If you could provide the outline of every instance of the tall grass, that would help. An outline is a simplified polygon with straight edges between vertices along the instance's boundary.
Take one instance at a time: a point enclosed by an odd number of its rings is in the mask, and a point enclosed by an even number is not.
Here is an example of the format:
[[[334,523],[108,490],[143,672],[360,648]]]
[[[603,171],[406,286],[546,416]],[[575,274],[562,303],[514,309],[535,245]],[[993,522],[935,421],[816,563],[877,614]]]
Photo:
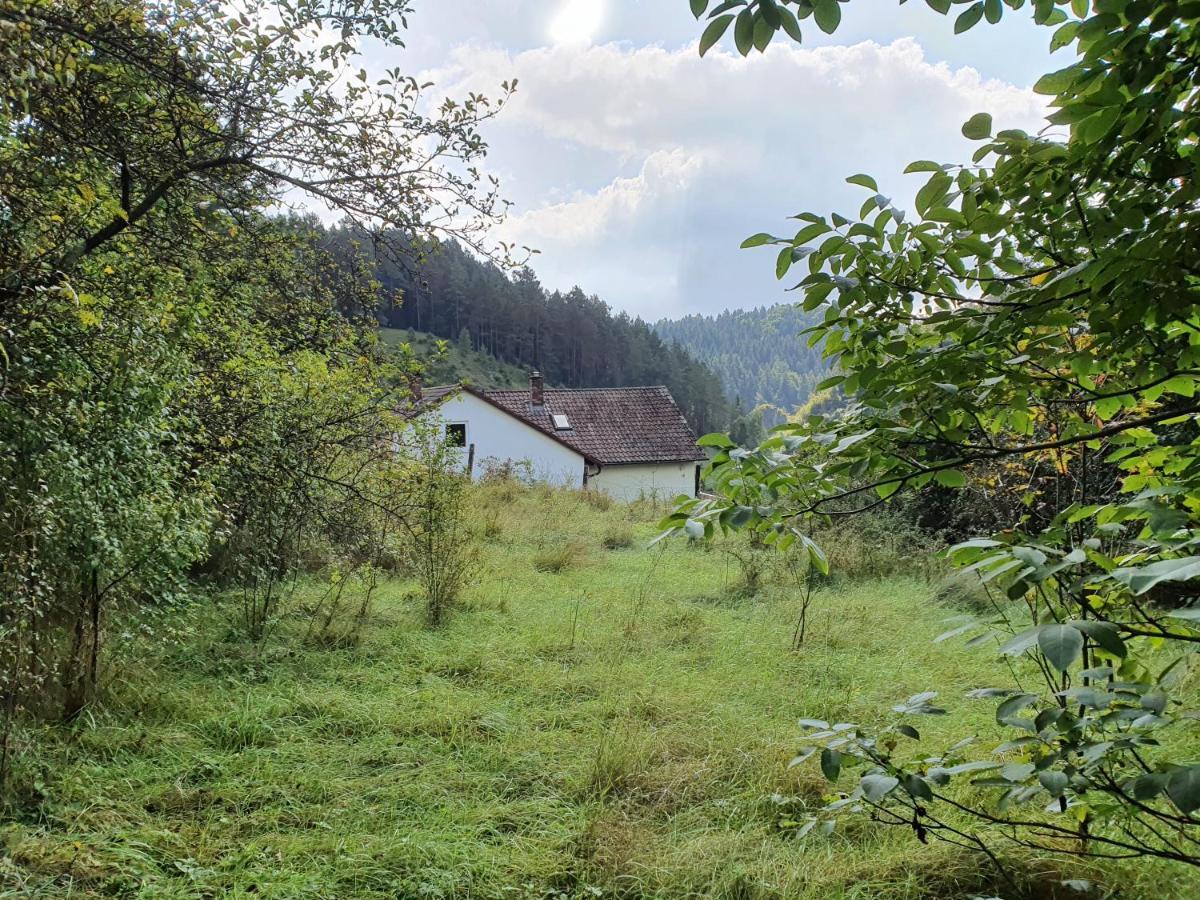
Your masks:
[[[786,825],[822,802],[828,786],[808,767],[786,768],[800,741],[797,717],[870,721],[901,699],[937,683],[988,685],[1006,672],[998,663],[932,641],[947,614],[921,579],[842,580],[826,586],[810,612],[807,641],[798,653],[789,650],[800,598],[777,578],[751,598],[730,597],[726,557],[681,543],[613,553],[599,551],[606,528],[629,525],[639,549],[656,534],[652,520],[619,505],[602,511],[574,494],[517,491],[502,506],[502,532],[481,548],[484,577],[440,631],[428,631],[407,582],[384,582],[376,591],[375,612],[356,645],[305,646],[300,622],[289,622],[260,651],[243,652],[216,610],[209,626],[114,689],[114,700],[88,723],[42,733],[38,790],[5,824],[0,894],[42,897],[292,897],[593,898],[955,898],[996,895],[998,887],[979,858],[859,819],[831,837],[795,841]],[[1120,887],[1124,897],[1195,897],[1189,875],[1167,866],[1061,864],[1027,855],[1011,859],[1027,898],[1078,897],[1059,884],[1069,874]],[[947,695],[951,714],[922,728],[929,740],[993,728],[990,707]],[[536,553],[569,540],[591,549],[587,564],[543,573],[532,564]],[[472,499],[477,509],[496,500],[489,487]],[[325,588],[315,582],[300,589],[310,603]]]

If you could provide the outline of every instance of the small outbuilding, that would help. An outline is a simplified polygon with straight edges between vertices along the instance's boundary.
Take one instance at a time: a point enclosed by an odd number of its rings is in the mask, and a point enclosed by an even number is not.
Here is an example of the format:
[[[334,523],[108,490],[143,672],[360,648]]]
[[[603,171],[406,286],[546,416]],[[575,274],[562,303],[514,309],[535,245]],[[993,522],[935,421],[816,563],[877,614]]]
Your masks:
[[[464,464],[476,479],[501,467],[512,470],[532,479],[570,487],[599,490],[623,501],[654,496],[665,500],[682,494],[695,497],[700,489],[700,471],[705,458],[693,432],[665,386],[583,389],[545,389],[541,374],[533,372],[528,390],[487,390],[459,384],[414,389],[414,416],[436,416],[450,443],[462,449]]]

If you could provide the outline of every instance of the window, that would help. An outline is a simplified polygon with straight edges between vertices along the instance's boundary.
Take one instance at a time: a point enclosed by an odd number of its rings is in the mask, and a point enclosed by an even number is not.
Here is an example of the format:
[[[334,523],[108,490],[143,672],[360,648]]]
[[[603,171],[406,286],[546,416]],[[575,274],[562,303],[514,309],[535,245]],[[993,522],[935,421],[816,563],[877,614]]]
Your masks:
[[[566,414],[553,414],[552,417],[555,429],[560,431],[567,430],[571,430],[572,427]]]
[[[446,444],[452,447],[466,447],[467,443],[467,427],[465,423],[446,424]]]

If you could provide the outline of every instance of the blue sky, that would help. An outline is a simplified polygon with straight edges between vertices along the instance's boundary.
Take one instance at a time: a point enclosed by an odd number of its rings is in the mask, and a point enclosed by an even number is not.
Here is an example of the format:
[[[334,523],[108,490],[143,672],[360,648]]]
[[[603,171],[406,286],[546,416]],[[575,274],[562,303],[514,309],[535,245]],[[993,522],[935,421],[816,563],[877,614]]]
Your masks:
[[[515,210],[496,236],[539,248],[534,266],[549,288],[579,286],[644,319],[780,302],[790,297],[774,279],[768,251],[739,251],[740,240],[757,230],[787,232],[787,216],[803,210],[853,212],[864,195],[843,179],[860,171],[875,175],[883,192],[907,204],[920,181],[900,173],[911,159],[964,160],[972,149],[958,129],[973,112],[991,111],[1000,127],[1040,128],[1043,105],[1028,88],[1042,74],[1067,63],[1048,54],[1050,30],[1033,25],[1028,10],[1008,13],[1000,26],[982,23],[966,35],[953,35],[952,18],[938,15],[919,0],[857,0],[845,6],[842,26],[832,38],[808,24],[800,48],[778,37],[767,53],[743,60],[724,47],[699,60],[694,46],[700,30],[684,0],[417,0],[403,57],[370,60],[423,73],[451,96],[474,90],[495,94],[500,81],[517,76],[521,87],[511,106],[488,129],[490,170],[499,175]]]

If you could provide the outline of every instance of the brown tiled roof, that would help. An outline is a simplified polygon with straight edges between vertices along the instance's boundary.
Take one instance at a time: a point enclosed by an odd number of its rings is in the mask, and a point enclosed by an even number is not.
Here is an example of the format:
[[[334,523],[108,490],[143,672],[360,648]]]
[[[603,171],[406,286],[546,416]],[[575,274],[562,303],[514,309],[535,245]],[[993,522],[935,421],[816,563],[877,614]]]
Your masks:
[[[692,461],[705,459],[704,454],[697,446],[695,436],[665,386],[644,387],[544,390],[544,404],[533,406],[529,390],[468,390],[581,453],[591,461],[604,465]],[[570,430],[556,430],[552,418],[554,414],[567,415]]]
[[[602,465],[698,461],[706,458],[696,443],[696,437],[665,386],[587,389],[548,389],[544,391],[544,403],[538,407],[532,404],[529,390],[489,390],[457,385],[425,388],[419,408],[426,409],[461,389],[488,402],[581,454],[590,461]],[[556,414],[567,415],[570,430],[556,430],[552,416]]]

